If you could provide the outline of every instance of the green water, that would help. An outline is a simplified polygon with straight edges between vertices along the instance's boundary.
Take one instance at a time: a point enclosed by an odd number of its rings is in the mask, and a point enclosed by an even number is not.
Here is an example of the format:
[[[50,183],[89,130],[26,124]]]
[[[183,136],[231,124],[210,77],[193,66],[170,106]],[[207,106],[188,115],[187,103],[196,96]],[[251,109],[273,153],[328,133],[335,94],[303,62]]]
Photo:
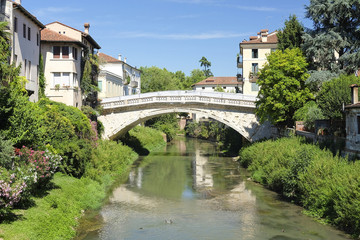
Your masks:
[[[344,234],[329,227],[318,223],[301,213],[303,209],[292,204],[279,200],[276,194],[248,180],[248,173],[230,158],[220,157],[214,144],[199,140],[185,139],[175,140],[162,151],[153,153],[149,156],[140,159],[134,165],[126,182],[114,190],[107,204],[98,213],[88,214],[80,226],[78,239],[150,239],[210,239],[247,239],[251,240],[270,239],[285,239],[289,240],[298,239],[348,239]]]

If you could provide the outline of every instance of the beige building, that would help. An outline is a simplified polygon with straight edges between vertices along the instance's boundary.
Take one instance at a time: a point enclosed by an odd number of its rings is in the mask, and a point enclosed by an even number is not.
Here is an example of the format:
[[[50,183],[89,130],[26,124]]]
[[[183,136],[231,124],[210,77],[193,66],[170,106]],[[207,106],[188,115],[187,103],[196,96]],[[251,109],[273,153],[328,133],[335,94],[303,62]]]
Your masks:
[[[82,105],[82,98],[80,86],[81,70],[81,59],[84,55],[86,51],[93,53],[94,49],[100,49],[100,47],[89,34],[89,24],[84,25],[86,31],[83,32],[58,22],[47,24],[45,29],[41,31],[41,50],[44,60],[44,64],[46,83],[45,95],[51,100],[61,102],[71,106],[80,108]]]
[[[232,93],[242,93],[243,82],[238,82],[237,78],[235,77],[210,77],[193,85],[193,90],[207,92],[213,92],[220,88],[225,92]]]
[[[243,94],[248,95],[258,95],[259,87],[256,82],[258,72],[263,66],[267,61],[266,56],[277,49],[277,31],[273,32],[269,34],[267,28],[259,32],[257,36],[253,36],[247,41],[245,40],[239,44],[240,50],[240,54],[237,60],[237,65],[241,72],[238,75],[238,80],[243,82]]]
[[[9,23],[9,31],[11,34],[11,57],[10,61],[15,63],[17,66],[21,65],[20,76],[24,76],[27,80],[25,87],[28,92],[30,101],[34,102],[38,101],[39,94],[38,73],[40,50],[40,30],[45,27],[40,21],[23,7],[20,0],[13,1],[11,0],[0,0],[0,21],[5,21]]]
[[[99,98],[102,99],[108,97],[122,96],[129,95],[137,94],[141,92],[141,73],[139,69],[128,64],[125,57],[123,61],[120,54],[118,59],[115,58],[103,53],[98,54],[101,64],[101,70],[98,81],[98,85],[100,90],[99,94]]]

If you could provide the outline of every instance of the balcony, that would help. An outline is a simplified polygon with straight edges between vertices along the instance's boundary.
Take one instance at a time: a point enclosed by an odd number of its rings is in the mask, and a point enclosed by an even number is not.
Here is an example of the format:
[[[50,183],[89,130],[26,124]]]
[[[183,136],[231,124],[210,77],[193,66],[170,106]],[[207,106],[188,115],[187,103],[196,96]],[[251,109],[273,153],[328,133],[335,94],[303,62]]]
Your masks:
[[[241,75],[243,74],[237,74],[237,82],[243,82],[244,80],[243,76]]]
[[[131,81],[130,83],[130,87],[135,88],[137,88],[139,84],[138,85],[138,81]]]

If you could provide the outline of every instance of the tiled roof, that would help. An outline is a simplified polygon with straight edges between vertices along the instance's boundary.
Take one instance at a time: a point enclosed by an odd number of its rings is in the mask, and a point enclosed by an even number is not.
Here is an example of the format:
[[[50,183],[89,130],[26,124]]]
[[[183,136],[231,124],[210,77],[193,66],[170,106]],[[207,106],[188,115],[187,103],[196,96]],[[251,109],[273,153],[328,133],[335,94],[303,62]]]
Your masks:
[[[118,62],[122,62],[122,61],[108,55],[103,53],[99,53],[98,56],[104,60],[109,63]]]
[[[240,84],[237,80],[237,78],[235,77],[210,77],[206,79],[195,84],[194,85],[194,86],[199,85],[233,85]]]
[[[28,17],[36,24],[41,28],[45,28],[45,26],[33,15],[24,8],[21,4],[14,2],[13,1],[13,5],[14,9],[19,9],[22,13]]]
[[[267,40],[266,42],[262,42],[261,37],[260,38],[252,39],[252,36],[251,38],[250,36],[251,40],[248,41],[244,40],[244,41],[240,43],[243,44],[261,44],[276,43],[278,42],[277,33],[277,31],[273,32],[267,35]]]
[[[90,34],[84,32],[69,26],[60,22],[56,21],[45,25],[46,26],[57,23],[58,24],[62,25],[66,27],[74,30],[79,32],[90,42],[96,47],[94,48],[101,49],[100,45],[92,38]]]
[[[75,39],[69,37],[65,35],[61,34],[58,33],[49,29],[45,28],[46,29],[41,30],[41,41],[50,42],[68,42],[75,43],[84,47],[86,46],[81,42]]]

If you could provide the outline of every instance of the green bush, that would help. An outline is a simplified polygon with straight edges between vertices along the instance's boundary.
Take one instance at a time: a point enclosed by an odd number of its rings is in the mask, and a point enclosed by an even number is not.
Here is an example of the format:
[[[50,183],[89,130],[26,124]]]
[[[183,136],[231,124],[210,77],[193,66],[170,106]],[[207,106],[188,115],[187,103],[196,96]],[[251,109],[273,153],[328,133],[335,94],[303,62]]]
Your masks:
[[[163,137],[163,133],[160,131],[152,128],[139,126],[135,127],[129,131],[129,136],[137,139],[138,142],[141,146],[143,148],[150,152],[162,146],[165,146],[166,144],[164,141]]]
[[[358,236],[360,233],[360,174],[360,162],[350,162],[346,159],[333,155],[329,150],[322,150],[317,146],[303,143],[301,139],[293,137],[256,143],[244,149],[240,153],[240,162],[252,172],[252,178],[256,181],[279,193],[283,196],[300,204],[306,208],[311,215],[321,218],[330,223],[335,225],[341,229]]]
[[[113,179],[121,175],[136,158],[137,158],[137,154],[129,147],[125,146],[121,143],[117,143],[113,141],[100,141],[98,146],[93,152],[92,157],[86,168],[85,176],[89,177],[99,182],[103,182],[109,175],[111,179]]]

